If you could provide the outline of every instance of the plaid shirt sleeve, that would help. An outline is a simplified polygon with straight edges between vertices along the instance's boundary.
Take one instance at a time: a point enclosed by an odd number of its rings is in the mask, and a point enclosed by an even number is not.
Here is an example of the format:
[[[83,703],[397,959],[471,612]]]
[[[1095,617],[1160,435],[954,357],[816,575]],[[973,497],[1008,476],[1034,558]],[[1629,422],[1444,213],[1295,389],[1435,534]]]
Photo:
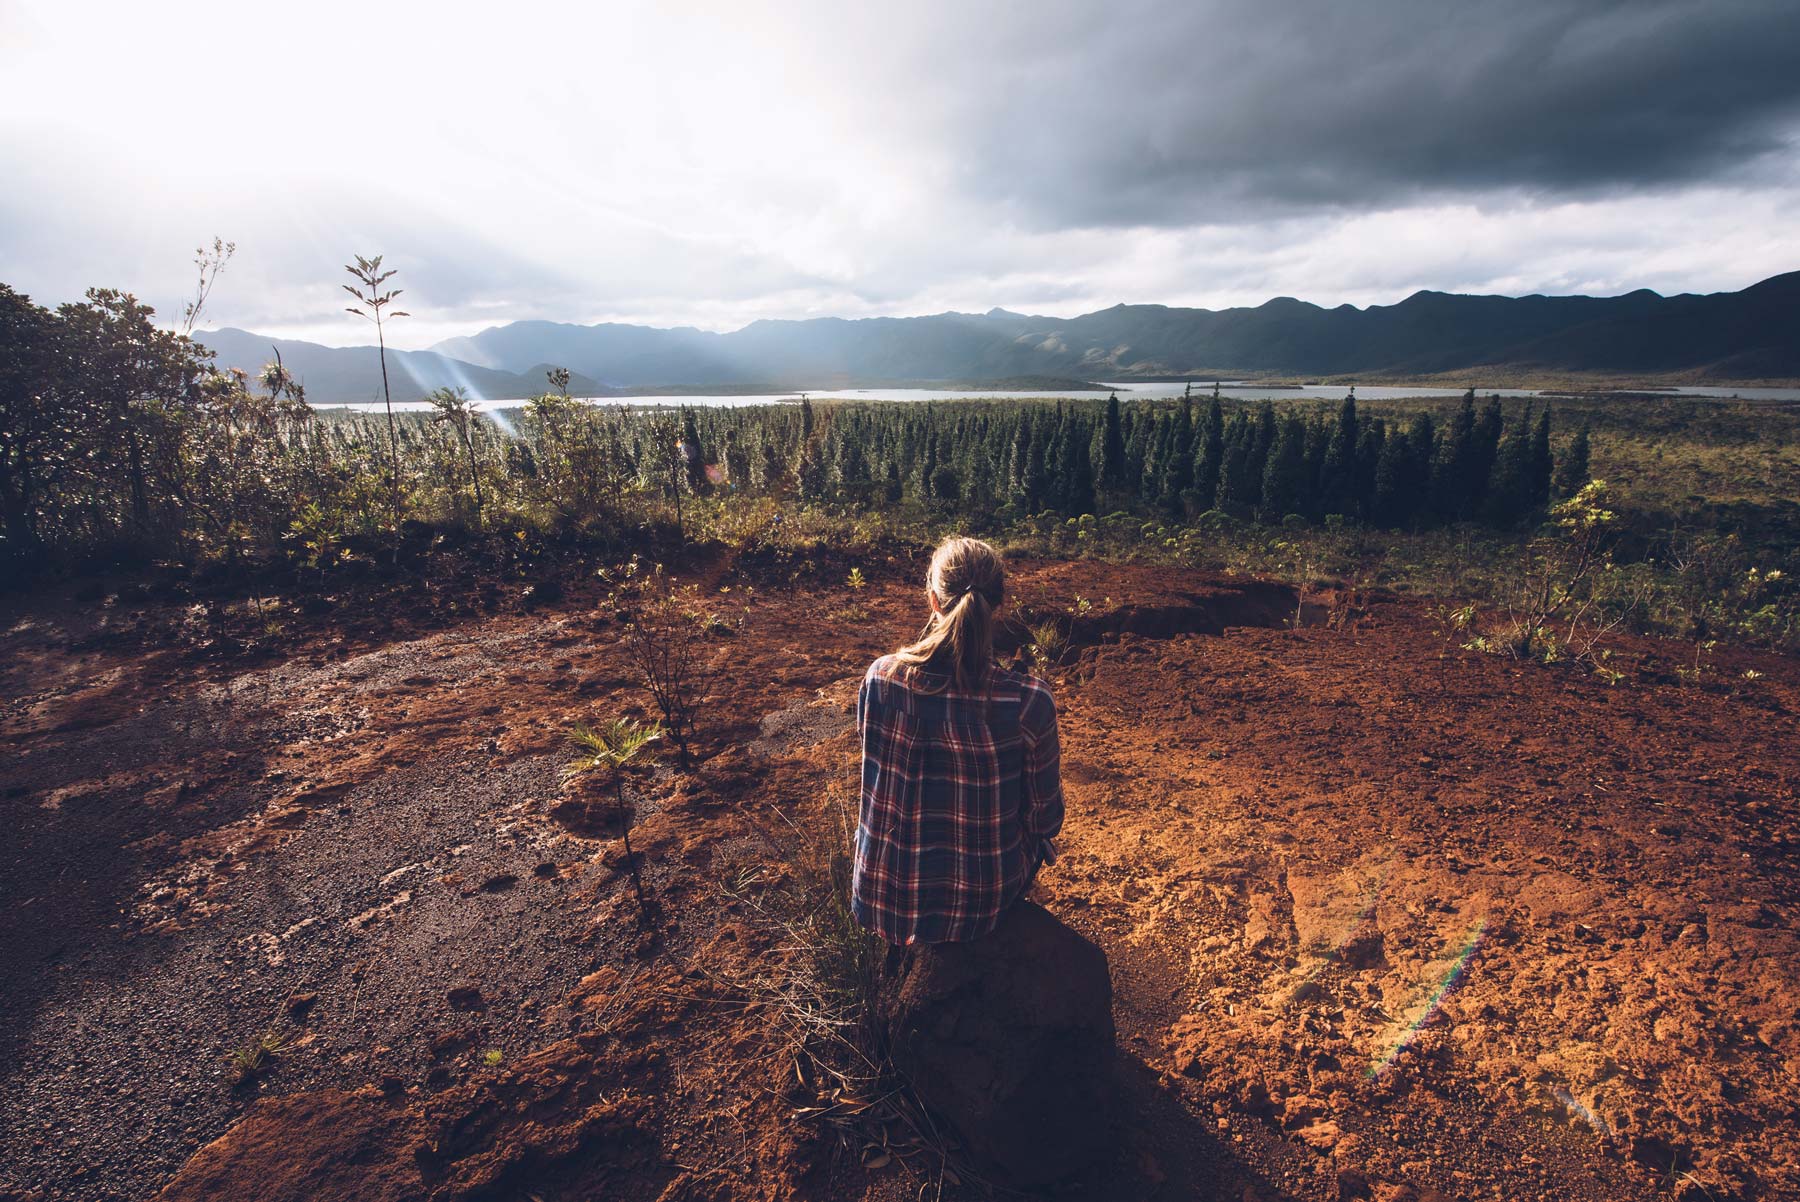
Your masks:
[[[1039,861],[1054,855],[1049,843],[1063,819],[1054,700],[1042,682],[1013,673],[996,672],[987,692],[963,695],[923,670],[885,657],[872,665],[859,691],[857,716],[862,745],[861,792],[852,887],[852,909],[861,924],[895,944],[971,940],[992,929],[1004,909],[1022,893]]]
[[[1053,841],[1063,825],[1065,811],[1060,779],[1060,743],[1054,699],[1047,686],[1035,678],[1026,678],[1021,716],[1021,732],[1025,747],[1023,781],[1023,800],[1020,812],[1021,824],[1038,849],[1042,863],[1055,863],[1056,851]]]

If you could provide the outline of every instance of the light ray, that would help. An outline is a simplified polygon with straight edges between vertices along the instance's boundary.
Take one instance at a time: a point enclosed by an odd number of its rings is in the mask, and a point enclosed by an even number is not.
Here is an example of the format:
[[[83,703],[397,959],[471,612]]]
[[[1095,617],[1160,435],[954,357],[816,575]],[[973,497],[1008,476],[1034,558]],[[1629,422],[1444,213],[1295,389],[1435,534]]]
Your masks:
[[[1437,1012],[1446,998],[1466,977],[1468,968],[1483,939],[1486,922],[1484,917],[1473,929],[1463,947],[1426,1003],[1419,1017],[1402,1031],[1389,1050],[1372,1064],[1366,1075],[1368,1079],[1374,1079],[1391,1066],[1399,1055]]]

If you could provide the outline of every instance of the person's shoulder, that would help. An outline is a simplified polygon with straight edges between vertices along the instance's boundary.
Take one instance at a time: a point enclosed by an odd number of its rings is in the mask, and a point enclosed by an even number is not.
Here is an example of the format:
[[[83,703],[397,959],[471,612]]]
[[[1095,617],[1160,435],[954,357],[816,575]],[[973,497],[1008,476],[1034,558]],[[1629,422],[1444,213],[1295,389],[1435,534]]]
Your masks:
[[[864,673],[863,684],[865,690],[871,687],[886,687],[913,690],[916,667],[896,654],[891,653],[875,659]]]
[[[864,675],[864,682],[891,681],[898,676],[903,666],[897,655],[891,653],[879,657],[870,664]]]

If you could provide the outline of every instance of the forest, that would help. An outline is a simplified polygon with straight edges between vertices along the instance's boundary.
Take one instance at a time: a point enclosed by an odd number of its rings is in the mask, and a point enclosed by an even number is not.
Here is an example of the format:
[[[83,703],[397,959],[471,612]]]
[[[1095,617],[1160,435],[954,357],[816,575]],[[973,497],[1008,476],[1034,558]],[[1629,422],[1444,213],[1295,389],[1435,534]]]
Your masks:
[[[714,493],[782,497],[858,510],[903,504],[963,518],[987,528],[1048,511],[1070,517],[1117,511],[1182,519],[1213,513],[1270,523],[1354,521],[1392,530],[1470,522],[1511,530],[1587,481],[1587,433],[1578,434],[1554,460],[1550,411],[1504,413],[1497,395],[1478,408],[1473,389],[1442,422],[1423,412],[1404,426],[1359,416],[1353,395],[1333,415],[1228,403],[1216,394],[1202,403],[1035,402],[941,405],[831,404],[640,412],[576,403],[561,372],[520,412],[487,419],[461,391],[438,389],[430,415],[369,419],[316,412],[305,403],[304,387],[274,361],[257,378],[212,370],[204,347],[155,326],[152,312],[125,294],[96,290],[87,301],[47,312],[7,289],[0,467],[8,555],[278,551],[295,537],[331,545],[409,517],[478,527],[529,524],[554,531],[620,527],[644,496],[670,503]]]

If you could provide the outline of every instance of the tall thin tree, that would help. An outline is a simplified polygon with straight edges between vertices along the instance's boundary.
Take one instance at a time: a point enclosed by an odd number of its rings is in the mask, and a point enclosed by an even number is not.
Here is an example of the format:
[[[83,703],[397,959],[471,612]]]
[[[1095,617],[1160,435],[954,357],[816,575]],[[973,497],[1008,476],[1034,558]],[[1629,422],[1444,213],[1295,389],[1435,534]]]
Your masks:
[[[401,500],[398,440],[385,357],[384,320],[411,315],[403,311],[386,311],[388,306],[403,292],[400,288],[383,293],[380,287],[396,273],[396,268],[381,272],[383,256],[378,255],[370,260],[357,254],[355,265],[346,265],[345,270],[357,280],[358,285],[342,285],[358,303],[346,311],[372,321],[377,330],[384,400],[390,437],[390,469],[395,558],[398,559],[398,535],[401,518]]]

